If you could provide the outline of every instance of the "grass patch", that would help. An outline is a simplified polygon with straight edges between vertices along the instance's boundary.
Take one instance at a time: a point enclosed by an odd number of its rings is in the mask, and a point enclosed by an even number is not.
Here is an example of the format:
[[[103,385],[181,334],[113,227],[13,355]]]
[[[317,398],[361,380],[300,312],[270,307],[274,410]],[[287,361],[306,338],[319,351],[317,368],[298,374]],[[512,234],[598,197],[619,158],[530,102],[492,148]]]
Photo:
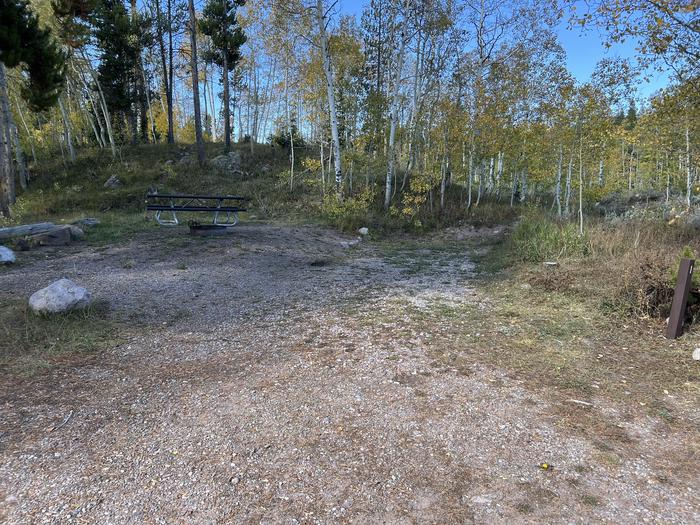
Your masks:
[[[118,332],[115,323],[110,320],[108,305],[103,302],[97,302],[84,309],[63,314],[45,315],[37,315],[32,312],[25,301],[10,299],[0,299],[0,371],[21,375],[33,375],[54,365],[58,360],[69,359],[96,353],[118,342]]]

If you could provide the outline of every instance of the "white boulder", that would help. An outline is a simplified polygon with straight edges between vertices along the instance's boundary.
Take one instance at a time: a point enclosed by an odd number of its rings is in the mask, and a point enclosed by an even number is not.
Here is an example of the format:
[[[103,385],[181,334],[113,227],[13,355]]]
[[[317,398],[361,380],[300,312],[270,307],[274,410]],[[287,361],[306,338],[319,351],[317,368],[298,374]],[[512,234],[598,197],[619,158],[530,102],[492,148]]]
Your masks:
[[[692,357],[694,360],[699,361],[700,361],[700,348],[696,348],[693,352]]]
[[[363,236],[367,236],[369,232],[369,231],[367,227],[363,227],[358,230],[358,233]]]
[[[0,264],[13,264],[16,260],[16,256],[12,250],[4,246],[0,246]]]
[[[37,313],[58,313],[86,307],[90,304],[91,296],[87,289],[77,285],[71,281],[65,278],[59,280],[44,288],[34,293],[29,299],[29,304],[32,310]]]

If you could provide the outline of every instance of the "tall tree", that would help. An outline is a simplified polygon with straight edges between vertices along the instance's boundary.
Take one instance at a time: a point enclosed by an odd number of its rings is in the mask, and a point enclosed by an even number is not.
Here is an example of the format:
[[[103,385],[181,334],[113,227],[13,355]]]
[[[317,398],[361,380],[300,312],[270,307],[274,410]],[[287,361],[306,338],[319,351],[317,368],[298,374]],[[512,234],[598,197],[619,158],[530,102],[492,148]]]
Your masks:
[[[10,206],[15,200],[15,185],[13,164],[21,153],[13,144],[12,131],[15,126],[10,108],[5,68],[21,68],[26,74],[21,91],[23,96],[33,110],[43,110],[55,104],[61,92],[65,76],[65,57],[54,41],[49,30],[41,27],[37,16],[25,0],[4,0],[0,5],[0,214],[10,217]]]
[[[222,69],[224,136],[224,143],[227,152],[230,148],[231,142],[230,91],[230,74],[236,67],[241,59],[240,48],[246,41],[245,35],[237,20],[236,15],[237,8],[244,5],[246,0],[209,0],[205,6],[200,24],[201,32],[210,37],[213,43],[214,51],[209,58]]]
[[[203,164],[205,160],[205,154],[201,119],[199,85],[198,63],[197,46],[197,22],[194,4],[194,0],[189,0],[188,6],[189,12],[190,53],[190,64],[193,94],[195,135],[198,163]]]

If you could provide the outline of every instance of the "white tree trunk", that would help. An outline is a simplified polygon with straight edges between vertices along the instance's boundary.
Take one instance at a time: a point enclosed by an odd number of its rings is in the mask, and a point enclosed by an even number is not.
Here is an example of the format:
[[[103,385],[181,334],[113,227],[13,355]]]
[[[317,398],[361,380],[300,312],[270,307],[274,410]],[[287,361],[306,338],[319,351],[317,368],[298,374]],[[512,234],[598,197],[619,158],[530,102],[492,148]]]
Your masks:
[[[560,218],[562,214],[561,195],[562,169],[563,161],[563,148],[564,147],[560,146],[559,151],[559,157],[557,169],[554,204],[557,206],[557,213]]]
[[[70,162],[75,162],[76,158],[75,152],[72,140],[72,134],[70,124],[70,122],[61,97],[59,97],[58,101],[61,114],[63,122],[63,129],[64,141],[68,150]]]
[[[289,66],[288,62],[285,66],[285,82],[284,86],[285,94],[284,92],[285,100],[285,111],[287,123],[287,128],[290,145],[290,150],[289,154],[290,160],[290,190],[293,190],[294,178],[294,166],[295,162],[294,143],[293,130],[289,102],[289,88],[288,84],[289,80]]]
[[[495,192],[496,197],[498,200],[500,193],[500,185],[502,177],[503,171],[503,152],[499,150],[498,156],[496,176],[496,180],[495,185],[496,185]]]
[[[324,70],[326,78],[332,140],[335,174],[335,184],[337,193],[340,197],[342,190],[342,171],[341,154],[336,107],[334,74],[331,61],[330,50],[326,30],[326,23],[327,23],[323,0],[317,0],[316,5],[316,12]]]
[[[472,203],[472,196],[473,174],[473,165],[474,145],[472,144],[470,149],[468,165],[468,196],[467,209],[470,210]]]
[[[689,208],[691,206],[692,184],[693,183],[692,176],[691,168],[690,143],[690,136],[689,123],[686,119],[685,136],[685,161],[687,189],[686,192],[686,203]]]
[[[569,217],[571,213],[570,203],[571,201],[572,185],[573,159],[573,152],[571,152],[567,173],[566,183],[565,200],[565,210],[564,212],[567,217]]]
[[[36,166],[37,160],[34,142],[34,139],[28,127],[21,108],[21,106],[17,101],[16,105],[20,119],[27,135],[31,150],[32,154],[33,161]]]
[[[387,172],[386,181],[384,206],[387,210],[390,204],[395,173],[396,151],[395,145],[396,139],[396,131],[398,123],[399,113],[399,97],[406,39],[405,35],[402,30],[401,37],[401,43],[397,58],[397,66],[394,82],[390,110],[390,131],[389,135]]]
[[[579,148],[579,213],[579,234],[582,236],[584,233],[584,227],[583,204],[583,174],[582,151],[582,139],[581,137]]]

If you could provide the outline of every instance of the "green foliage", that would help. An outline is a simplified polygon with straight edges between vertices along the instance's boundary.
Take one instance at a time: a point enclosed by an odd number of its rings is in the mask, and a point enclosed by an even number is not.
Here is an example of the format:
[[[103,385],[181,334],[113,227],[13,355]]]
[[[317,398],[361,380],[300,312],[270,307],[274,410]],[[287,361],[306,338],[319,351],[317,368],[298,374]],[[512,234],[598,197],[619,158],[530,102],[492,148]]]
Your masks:
[[[132,108],[132,103],[139,99],[137,87],[142,81],[140,72],[141,64],[141,52],[150,42],[149,26],[150,22],[137,13],[129,13],[121,0],[100,0],[94,13],[95,37],[102,56],[97,70],[108,107],[115,112],[128,113]]]
[[[327,194],[323,201],[322,210],[322,214],[330,223],[339,228],[344,230],[353,231],[363,226],[366,226],[371,207],[375,199],[375,193],[370,189],[366,187],[363,191],[352,197],[347,198],[340,200],[335,194]]]
[[[572,223],[564,223],[556,222],[541,215],[531,213],[524,216],[515,229],[510,240],[514,255],[519,260],[525,262],[541,262],[566,257],[583,257],[589,252],[589,244],[586,236],[579,235],[577,226]]]
[[[684,246],[677,258],[675,264],[671,267],[670,278],[670,282],[674,284],[677,283],[681,258],[688,258],[696,260],[696,266],[698,271],[694,271],[692,275],[691,286],[694,290],[700,291],[700,261],[696,252],[691,246]]]
[[[271,135],[268,139],[271,144],[277,145],[286,149],[289,150],[291,144],[290,139],[290,134],[286,126],[284,127],[280,127],[275,134]],[[292,122],[291,129],[291,137],[292,137],[295,149],[305,147],[305,142],[299,131],[295,122]]]
[[[38,16],[33,13],[26,0],[4,0],[0,6],[0,62],[11,68],[20,66],[29,77],[22,87],[22,95],[32,109],[37,111],[46,109],[55,104],[63,86],[65,73],[64,74],[65,57],[54,41],[49,30],[40,27]]]
[[[236,18],[237,7],[245,5],[245,0],[209,0],[205,6],[199,23],[200,31],[211,38],[214,49],[211,53],[202,57],[215,63],[220,67],[224,67],[224,58],[226,58],[228,70],[233,71],[241,58],[240,49],[247,39]]]

